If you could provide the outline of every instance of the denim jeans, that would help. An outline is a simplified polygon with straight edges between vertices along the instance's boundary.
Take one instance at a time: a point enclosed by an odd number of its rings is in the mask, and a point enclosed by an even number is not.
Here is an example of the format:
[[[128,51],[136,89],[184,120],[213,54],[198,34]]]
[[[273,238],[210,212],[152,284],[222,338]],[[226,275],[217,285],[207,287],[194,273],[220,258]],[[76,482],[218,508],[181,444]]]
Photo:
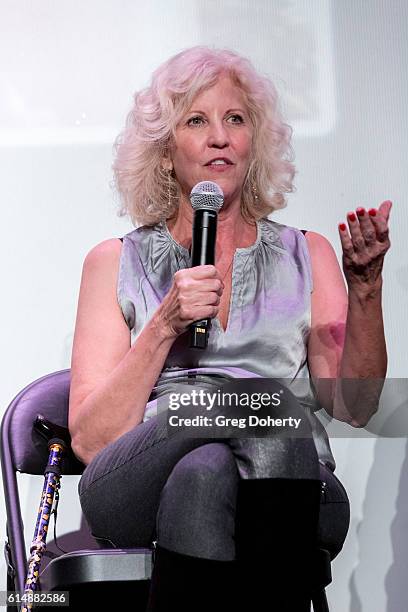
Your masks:
[[[219,440],[207,438],[168,437],[163,422],[154,416],[129,431],[100,451],[86,468],[79,483],[80,500],[83,512],[93,534],[101,545],[123,548],[150,547],[156,538],[160,545],[180,553],[209,559],[230,560],[235,558],[234,525],[237,490],[240,478],[299,478],[322,479],[322,491],[318,534],[321,547],[326,548],[333,559],[342,548],[349,526],[349,501],[344,487],[329,468],[318,461],[313,439],[232,438]]]

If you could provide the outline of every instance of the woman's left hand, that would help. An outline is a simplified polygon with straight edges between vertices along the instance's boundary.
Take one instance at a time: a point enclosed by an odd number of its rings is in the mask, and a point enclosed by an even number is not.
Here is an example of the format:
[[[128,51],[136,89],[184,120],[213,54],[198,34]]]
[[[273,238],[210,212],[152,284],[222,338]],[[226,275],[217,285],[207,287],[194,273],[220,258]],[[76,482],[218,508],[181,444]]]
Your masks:
[[[372,208],[367,211],[363,208],[357,208],[356,213],[352,212],[347,214],[348,227],[343,223],[339,223],[339,232],[343,253],[343,268],[347,283],[350,288],[364,291],[372,289],[380,284],[384,257],[390,246],[388,223],[392,202],[384,201],[378,209]]]

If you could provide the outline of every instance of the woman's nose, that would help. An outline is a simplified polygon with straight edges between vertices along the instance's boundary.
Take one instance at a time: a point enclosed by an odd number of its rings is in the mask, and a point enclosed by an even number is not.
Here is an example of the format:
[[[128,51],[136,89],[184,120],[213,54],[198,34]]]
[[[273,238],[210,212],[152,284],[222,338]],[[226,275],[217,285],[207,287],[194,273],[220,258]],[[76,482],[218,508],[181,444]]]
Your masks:
[[[209,126],[208,141],[208,146],[212,147],[223,148],[229,145],[229,140],[228,131],[221,121],[220,123],[214,123]]]

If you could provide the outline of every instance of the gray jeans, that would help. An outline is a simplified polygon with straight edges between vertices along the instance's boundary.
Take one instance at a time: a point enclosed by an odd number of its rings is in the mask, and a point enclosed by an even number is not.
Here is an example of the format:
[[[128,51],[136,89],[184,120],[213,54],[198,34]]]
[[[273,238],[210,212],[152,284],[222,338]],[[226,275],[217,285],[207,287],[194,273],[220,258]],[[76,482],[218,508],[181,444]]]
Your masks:
[[[321,499],[319,526],[319,542],[334,558],[342,548],[349,526],[349,502],[345,489],[330,469],[318,461],[313,439],[249,438],[233,438],[218,440],[207,438],[168,437],[158,417],[154,417],[138,425],[99,452],[85,470],[79,484],[80,500],[83,512],[93,534],[102,545],[122,548],[150,547],[155,538],[161,546],[180,553],[211,559],[230,560],[235,559],[234,532],[237,489],[240,478],[299,478],[320,479],[324,484]]]

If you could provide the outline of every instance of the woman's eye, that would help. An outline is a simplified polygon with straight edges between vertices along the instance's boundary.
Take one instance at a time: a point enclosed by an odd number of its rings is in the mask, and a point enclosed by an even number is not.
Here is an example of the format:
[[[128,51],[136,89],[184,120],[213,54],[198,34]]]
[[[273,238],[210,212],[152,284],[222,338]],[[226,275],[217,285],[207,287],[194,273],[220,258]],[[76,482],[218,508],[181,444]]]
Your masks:
[[[241,115],[237,114],[234,114],[228,117],[228,121],[232,122],[233,123],[243,123],[244,121],[243,117]]]
[[[187,125],[201,125],[202,121],[203,123],[203,118],[199,116],[193,116],[195,117],[191,117],[187,122]]]

